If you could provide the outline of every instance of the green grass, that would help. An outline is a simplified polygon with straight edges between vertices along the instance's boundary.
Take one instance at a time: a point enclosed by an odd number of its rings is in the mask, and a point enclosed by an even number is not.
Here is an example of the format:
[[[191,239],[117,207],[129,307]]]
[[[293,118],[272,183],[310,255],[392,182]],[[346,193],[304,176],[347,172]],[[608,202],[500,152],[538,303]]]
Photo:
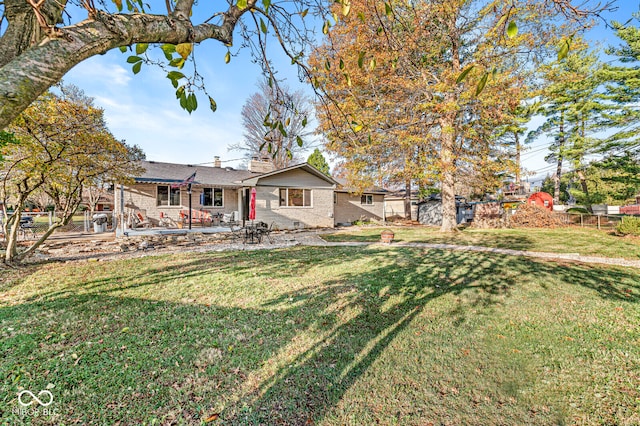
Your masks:
[[[544,262],[523,258],[476,253],[377,247],[299,248],[286,250],[174,255],[122,261],[50,264],[0,272],[0,367],[2,384],[0,424],[166,424],[197,424],[210,415],[221,413],[215,424],[421,425],[430,424],[543,424],[629,425],[640,423],[640,278],[639,270]],[[36,392],[52,384],[54,416],[16,418],[17,392],[23,388]]]
[[[480,229],[468,228],[455,233],[441,233],[436,228],[416,226],[412,227],[373,227],[351,228],[321,236],[328,241],[337,242],[380,242],[380,232],[384,229],[392,229],[395,233],[394,241],[401,242],[420,242],[438,244],[474,245],[481,246],[558,253],[577,253],[588,256],[616,257],[630,259],[640,259],[640,238],[616,236],[612,231],[575,227],[570,227],[550,229]]]

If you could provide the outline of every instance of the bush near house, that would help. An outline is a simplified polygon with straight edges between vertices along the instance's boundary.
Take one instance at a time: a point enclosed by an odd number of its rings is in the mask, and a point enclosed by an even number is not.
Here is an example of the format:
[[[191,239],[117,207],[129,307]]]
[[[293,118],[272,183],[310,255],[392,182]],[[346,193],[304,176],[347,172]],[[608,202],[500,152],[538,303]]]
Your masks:
[[[625,216],[621,222],[620,222],[616,228],[617,233],[623,235],[631,235],[640,236],[640,217],[629,216]]]

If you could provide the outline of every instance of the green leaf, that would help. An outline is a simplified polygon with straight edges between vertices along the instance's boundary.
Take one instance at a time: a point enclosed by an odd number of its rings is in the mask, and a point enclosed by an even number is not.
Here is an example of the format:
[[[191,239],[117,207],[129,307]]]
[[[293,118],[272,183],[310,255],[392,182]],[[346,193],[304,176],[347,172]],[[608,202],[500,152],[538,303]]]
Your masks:
[[[126,333],[130,331],[130,328],[129,327],[125,327],[121,329],[121,333]]]
[[[475,95],[477,96],[482,92],[486,85],[489,76],[489,72],[485,72],[478,83],[477,88],[476,86],[476,91]]]
[[[344,61],[341,59],[340,58],[339,66],[340,70],[343,70],[345,67]]]
[[[307,117],[305,116],[302,121],[302,127],[306,127],[308,120],[307,122]]]
[[[191,93],[187,96],[186,109],[190,114],[193,111],[197,109],[197,101],[196,97],[194,93]]]
[[[185,62],[184,58],[180,57],[176,57],[169,62],[169,65],[175,67],[179,69],[182,69],[185,63]]]
[[[215,101],[212,97],[209,96],[210,108],[213,111],[211,112],[216,112],[217,108],[217,105]]]
[[[330,70],[331,66],[330,61],[327,59],[325,62],[325,68],[328,72]]]
[[[130,56],[127,58],[127,62],[130,63],[135,64],[133,63],[139,62],[143,60],[141,57],[137,56]]]
[[[166,44],[161,46],[161,50],[162,50],[167,60],[170,61],[173,59],[172,54],[175,53],[175,46],[170,44]]]
[[[507,35],[509,38],[513,38],[517,36],[518,32],[518,28],[516,23],[514,22],[516,21],[510,21],[507,28]]]
[[[288,134],[283,124],[280,120],[278,127],[278,129],[283,136],[284,137],[286,138],[288,135]]]
[[[259,149],[260,153],[264,148],[267,143],[267,141],[263,142],[260,146]]]
[[[464,80],[472,69],[476,66],[472,65],[471,65],[461,72],[461,73],[456,80],[456,84],[458,84]]]
[[[227,51],[227,52],[224,59],[226,64],[228,64],[230,62],[231,56],[229,51]]]
[[[377,63],[375,58],[372,58],[369,64],[369,68],[372,72],[376,67]]]
[[[264,7],[266,13],[267,11],[268,13],[269,6],[270,8],[271,0],[262,0],[262,3]]]
[[[303,141],[301,137],[300,136],[296,136],[296,140],[299,147],[302,147],[303,145]]]
[[[364,58],[366,54],[366,52],[361,52],[359,53],[358,62],[358,67],[362,69],[363,68],[363,64]]]
[[[247,0],[238,0],[236,6],[239,8],[237,9],[243,10],[247,8]]]
[[[323,34],[326,35],[328,34],[330,25],[330,23],[328,20],[324,22],[322,30]]]
[[[351,87],[352,85],[351,79],[349,74],[348,73],[344,73],[344,76],[346,80],[348,86]]]
[[[300,13],[301,17],[304,18],[305,18],[305,17],[308,13],[309,9],[306,9],[301,12]]]
[[[262,18],[260,18],[260,23],[261,31],[266,34],[268,29],[266,24]]]
[[[180,99],[184,96],[185,90],[185,86],[183,85],[176,90],[176,99]]]
[[[566,58],[569,52],[571,45],[572,37],[569,37],[569,38],[562,40],[559,48],[557,53],[557,57],[558,61],[560,61]]]
[[[148,43],[139,43],[137,44],[136,45],[136,54],[139,55],[143,54],[148,48]]]
[[[185,76],[183,73],[182,73],[178,71],[169,71],[166,77],[172,80],[178,80],[186,77]]]
[[[122,0],[113,0],[113,1],[117,8],[118,12],[121,12],[123,7]]]
[[[126,53],[128,48],[127,46],[120,46],[119,49],[122,53]]]
[[[385,2],[385,12],[388,17],[391,17],[393,15],[393,11],[391,6],[390,4]]]
[[[141,60],[140,62],[135,63],[132,68],[133,73],[136,74],[140,72],[142,64]]]
[[[286,148],[286,152],[287,158],[291,160],[293,157],[293,155],[290,149]]]

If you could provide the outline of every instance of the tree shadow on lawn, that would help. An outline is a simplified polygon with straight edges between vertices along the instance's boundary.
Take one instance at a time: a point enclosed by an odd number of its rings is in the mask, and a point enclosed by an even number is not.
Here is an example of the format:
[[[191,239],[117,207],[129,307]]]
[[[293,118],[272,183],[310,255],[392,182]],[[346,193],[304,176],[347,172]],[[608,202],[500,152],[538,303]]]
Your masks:
[[[0,308],[2,370],[10,372],[2,378],[8,388],[44,389],[48,382],[56,384],[56,400],[61,413],[57,422],[143,422],[155,417],[165,422],[192,423],[219,410],[224,424],[302,424],[320,422],[334,410],[348,391],[417,317],[428,314],[448,317],[452,328],[465,324],[477,309],[498,309],[519,285],[537,283],[543,288],[547,283],[587,287],[608,300],[639,302],[639,275],[631,270],[537,261],[509,256],[434,250],[335,248],[301,248],[266,253],[200,254],[164,265],[151,261],[137,270],[127,267],[138,263],[123,262],[116,276],[101,277],[101,269],[71,277],[77,284],[33,297],[30,302]],[[260,298],[254,308],[206,304],[198,292],[190,293],[187,281],[212,275],[234,281],[214,288],[219,291],[243,289],[247,297]],[[145,287],[158,296],[183,282],[189,303],[141,298],[136,292]],[[465,298],[465,308],[455,305],[432,308],[432,302],[451,294]],[[269,298],[261,291],[275,278],[286,281],[292,290],[274,290]],[[305,279],[305,273],[317,269],[325,272],[318,282],[296,282]],[[416,422],[433,420],[428,411],[409,420]],[[522,421],[528,421],[528,407],[520,407]],[[11,408],[16,401],[14,393],[3,404]],[[333,271],[330,266],[346,262],[346,267]],[[0,412],[1,419],[12,413]],[[23,379],[12,382],[21,373]]]
[[[55,262],[26,266],[13,271],[12,277],[0,281],[0,291],[9,293],[13,289],[21,287],[25,282],[29,282],[28,290],[22,300],[29,302],[35,300],[52,299],[87,293],[111,294],[151,286],[158,286],[184,282],[208,275],[219,275],[221,281],[226,281],[231,285],[239,281],[255,279],[259,275],[265,277],[289,278],[298,276],[300,271],[313,267],[319,267],[336,261],[330,252],[325,255],[316,255],[298,248],[265,251],[251,251],[196,253],[176,255],[171,254],[118,261],[122,267],[116,272],[105,273],[114,262],[81,262],[73,264],[78,273],[61,278],[58,271],[68,265]]]
[[[638,275],[624,270],[602,269],[580,265],[560,265],[512,257],[473,254],[469,255],[439,250],[421,251],[399,250],[395,252],[375,250],[363,250],[357,256],[373,256],[376,260],[369,273],[344,273],[316,288],[288,293],[265,303],[264,307],[285,306],[295,300],[309,306],[317,305],[319,301],[342,300],[341,311],[356,312],[353,317],[342,323],[333,315],[312,311],[307,314],[317,316],[311,328],[327,331],[320,341],[297,355],[293,361],[260,385],[253,394],[241,399],[238,406],[227,407],[224,419],[233,424],[309,424],[320,421],[338,404],[347,391],[421,312],[430,309],[430,302],[447,294],[460,295],[466,292],[469,302],[464,310],[455,307],[448,312],[454,327],[463,324],[473,307],[488,308],[502,304],[516,286],[523,283],[523,277],[534,277],[545,286],[545,281],[582,286],[595,290],[603,298],[625,301],[638,302]],[[520,421],[529,421],[528,407],[522,409]],[[439,420],[427,417],[410,421]],[[338,423],[348,420],[344,417]]]
[[[528,250],[535,246],[535,241],[525,235],[506,235],[479,229],[462,230],[455,233],[442,233],[436,228],[424,227],[392,228],[396,232],[393,241],[397,243],[408,242],[435,244],[474,245],[489,247],[509,248],[515,250]],[[349,231],[337,232],[333,234],[327,234],[321,237],[331,242],[380,242],[380,232],[389,228],[381,228],[369,229],[363,228],[356,234],[349,234]]]

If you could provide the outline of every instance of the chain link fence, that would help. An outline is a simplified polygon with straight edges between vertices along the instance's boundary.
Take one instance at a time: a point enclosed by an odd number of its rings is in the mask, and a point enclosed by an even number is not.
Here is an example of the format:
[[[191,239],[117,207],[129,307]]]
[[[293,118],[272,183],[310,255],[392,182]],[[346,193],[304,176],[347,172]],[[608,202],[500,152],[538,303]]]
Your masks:
[[[18,240],[25,240],[34,239],[46,232],[53,223],[61,221],[63,216],[59,213],[53,212],[22,212],[20,220],[20,227],[18,233]],[[56,229],[55,233],[82,233],[105,232],[110,232],[115,229],[114,214],[111,212],[98,212],[96,213],[106,215],[106,222],[105,226],[95,227],[93,218],[89,211],[75,213],[66,225]],[[4,241],[6,237],[3,233],[3,226],[6,219],[0,210],[0,240]]]

